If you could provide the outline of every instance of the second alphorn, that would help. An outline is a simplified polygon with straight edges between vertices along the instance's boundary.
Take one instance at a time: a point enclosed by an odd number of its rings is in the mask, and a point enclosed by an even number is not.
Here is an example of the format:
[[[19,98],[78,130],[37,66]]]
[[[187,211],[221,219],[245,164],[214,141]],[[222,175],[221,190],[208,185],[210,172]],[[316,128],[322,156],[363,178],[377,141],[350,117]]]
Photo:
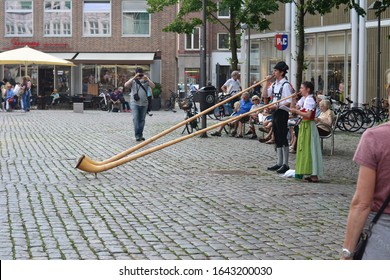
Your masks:
[[[94,165],[91,161],[85,160],[85,156],[82,156],[77,163],[76,168],[91,173],[97,173],[105,171],[139,158],[172,145],[201,134],[207,131],[227,124],[233,121],[237,121],[243,117],[247,116],[251,114],[256,113],[278,103],[291,98],[295,96],[295,92],[294,94],[287,97],[281,99],[277,101],[266,105],[259,108],[240,115],[226,120],[200,130],[195,132],[191,134],[186,135],[174,140],[156,146],[143,151],[139,153],[122,158],[115,161],[111,162],[101,165]]]
[[[110,158],[100,162],[92,160],[92,159],[85,155],[82,155],[80,159],[83,158],[83,161],[89,162],[94,165],[102,165],[119,160],[120,159],[147,145],[156,140],[169,133],[198,118],[203,115],[228,102],[240,96],[244,93],[266,81],[266,78],[240,92],[222,101],[203,111],[194,116],[183,121],[164,131],[148,139],[143,142],[124,151]]]

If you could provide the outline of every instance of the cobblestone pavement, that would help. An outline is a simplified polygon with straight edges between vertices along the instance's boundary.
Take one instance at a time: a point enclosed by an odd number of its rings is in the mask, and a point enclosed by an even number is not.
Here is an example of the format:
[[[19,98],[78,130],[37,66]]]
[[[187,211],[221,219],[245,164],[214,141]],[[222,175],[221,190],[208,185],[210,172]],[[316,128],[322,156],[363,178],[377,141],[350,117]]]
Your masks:
[[[0,259],[244,259],[336,259],[343,240],[347,213],[355,187],[358,168],[351,160],[361,135],[337,133],[335,156],[328,156],[330,141],[325,141],[324,161],[326,177],[318,184],[311,184],[279,176],[275,173],[266,171],[266,167],[274,163],[275,153],[272,146],[254,140],[226,137],[192,138],[97,175],[82,172],[74,168],[78,158],[84,153],[96,160],[106,159],[135,145],[130,113],[110,113],[99,111],[85,111],[81,114],[70,111],[43,111],[0,113]],[[184,112],[159,111],[147,118],[145,137],[150,137],[184,120]],[[181,137],[182,127],[152,143],[153,146]],[[291,155],[291,168],[295,166],[295,155]]]

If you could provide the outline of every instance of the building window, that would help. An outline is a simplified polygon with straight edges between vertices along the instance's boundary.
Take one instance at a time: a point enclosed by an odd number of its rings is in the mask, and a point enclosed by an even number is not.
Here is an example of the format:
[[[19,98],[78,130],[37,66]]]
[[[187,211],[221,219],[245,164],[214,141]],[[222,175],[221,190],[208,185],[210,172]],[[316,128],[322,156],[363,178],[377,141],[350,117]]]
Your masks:
[[[83,18],[84,16],[83,23],[84,21],[83,28],[83,35],[86,36],[107,37],[111,36],[111,1],[98,1],[100,0],[93,1],[89,1],[85,0],[83,4]]]
[[[230,34],[226,33],[218,33],[218,49],[221,50],[230,50]],[[242,34],[240,33],[235,35],[237,36],[237,49],[240,49],[241,47],[241,38]]]
[[[185,49],[188,50],[199,50],[200,48],[200,29],[198,26],[196,29],[195,27],[192,34],[186,34],[185,45]]]
[[[221,8],[220,7],[220,1],[218,1],[218,18],[224,18],[229,19],[230,17],[230,11],[229,7]]]
[[[5,36],[33,36],[33,1],[25,1],[15,0],[11,1],[7,0],[5,2]]]
[[[73,34],[71,33],[72,11],[72,2],[69,0],[62,0],[58,1],[44,1],[44,36],[63,37],[69,37]]]
[[[122,36],[130,36],[134,37],[136,36],[141,37],[145,37],[150,36],[150,15],[147,11],[147,4],[145,0],[137,0],[133,1],[122,1]]]

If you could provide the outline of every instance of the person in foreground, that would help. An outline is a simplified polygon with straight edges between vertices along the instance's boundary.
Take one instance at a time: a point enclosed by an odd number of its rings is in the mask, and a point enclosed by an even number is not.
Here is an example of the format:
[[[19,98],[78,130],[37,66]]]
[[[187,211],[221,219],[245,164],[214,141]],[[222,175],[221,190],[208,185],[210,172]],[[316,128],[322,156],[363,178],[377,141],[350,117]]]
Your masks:
[[[155,85],[144,73],[143,69],[138,66],[135,70],[135,76],[127,81],[124,85],[126,87],[131,87],[130,104],[131,109],[133,114],[133,121],[136,141],[144,141],[145,139],[143,133],[148,104],[147,94],[147,90],[149,86],[153,89]]]
[[[305,175],[310,175],[309,177],[305,177],[303,181],[317,183],[318,181],[318,177],[323,175],[323,162],[319,134],[314,121],[316,109],[316,102],[313,96],[314,86],[311,82],[306,81],[301,84],[300,90],[302,97],[298,102],[297,107],[300,109],[292,108],[289,111],[302,117],[302,121],[299,125],[299,135],[297,145],[295,178],[301,178]]]
[[[387,141],[390,137],[390,123],[386,123],[379,126],[366,130],[363,134],[354,156],[354,161],[360,166],[356,190],[351,202],[350,209],[347,221],[346,232],[342,252],[341,259],[352,259],[359,236],[365,226],[367,227],[374,215],[384,203],[390,192],[390,146]],[[372,228],[372,233],[368,240],[366,248],[362,259],[370,260],[375,259],[390,260],[390,204],[388,204],[378,221]]]

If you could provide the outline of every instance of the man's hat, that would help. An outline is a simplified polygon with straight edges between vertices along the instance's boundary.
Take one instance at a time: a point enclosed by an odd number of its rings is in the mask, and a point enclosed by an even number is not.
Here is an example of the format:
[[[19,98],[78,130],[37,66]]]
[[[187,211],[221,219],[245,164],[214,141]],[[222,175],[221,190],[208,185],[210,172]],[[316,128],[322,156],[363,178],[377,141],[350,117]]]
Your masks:
[[[287,64],[283,61],[281,61],[277,63],[274,67],[274,69],[285,72],[286,73],[288,72],[286,71],[290,69],[289,68]]]

